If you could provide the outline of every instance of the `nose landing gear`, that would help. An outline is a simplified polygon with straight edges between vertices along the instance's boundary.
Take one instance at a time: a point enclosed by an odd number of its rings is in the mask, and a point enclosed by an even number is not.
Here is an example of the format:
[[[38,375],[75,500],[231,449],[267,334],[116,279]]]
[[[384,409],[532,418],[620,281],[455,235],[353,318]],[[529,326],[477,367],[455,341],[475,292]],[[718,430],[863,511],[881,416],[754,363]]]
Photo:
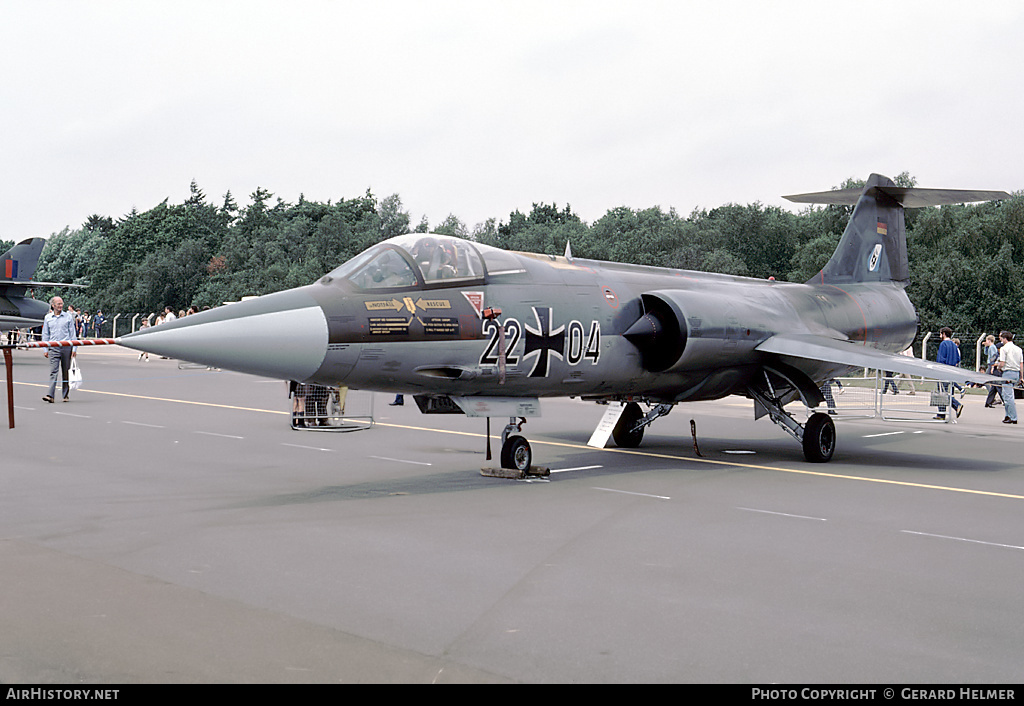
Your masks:
[[[502,432],[502,445],[500,453],[500,468],[481,468],[481,474],[485,476],[506,478],[521,479],[531,476],[538,477],[548,477],[551,469],[532,465],[532,450],[528,441],[522,436],[515,432],[521,432],[523,425],[527,422],[525,417],[512,417]]]

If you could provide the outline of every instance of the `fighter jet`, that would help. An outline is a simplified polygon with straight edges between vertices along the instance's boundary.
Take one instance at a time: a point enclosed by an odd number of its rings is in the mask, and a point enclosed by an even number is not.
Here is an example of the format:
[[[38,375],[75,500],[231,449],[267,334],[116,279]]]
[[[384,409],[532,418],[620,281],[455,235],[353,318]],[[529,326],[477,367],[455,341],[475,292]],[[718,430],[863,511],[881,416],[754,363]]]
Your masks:
[[[421,234],[403,235],[375,245],[312,284],[212,310],[117,339],[121,346],[261,376],[414,395],[422,412],[461,412],[472,416],[509,417],[501,448],[502,467],[529,471],[534,456],[517,420],[540,414],[540,398],[566,396],[614,404],[620,411],[611,436],[619,446],[639,446],[645,427],[680,403],[739,395],[752,399],[756,418],[767,416],[800,442],[808,462],[830,461],[837,441],[832,417],[818,411],[801,424],[784,406],[797,398],[810,409],[823,403],[822,381],[867,367],[962,383],[993,381],[986,375],[898,355],[913,342],[919,319],[904,290],[909,278],[903,208],[1009,198],[1006,192],[899,188],[888,178],[872,175],[863,189],[831,191],[787,197],[794,202],[856,205],[833,257],[815,277],[803,284],[572,258],[511,252],[448,236]]]
[[[0,332],[17,328],[29,328],[41,325],[50,308],[47,303],[28,296],[28,290],[32,288],[61,287],[79,287],[83,285],[63,283],[39,282],[31,279],[37,266],[39,257],[46,242],[44,238],[30,238],[20,242],[0,257]]]

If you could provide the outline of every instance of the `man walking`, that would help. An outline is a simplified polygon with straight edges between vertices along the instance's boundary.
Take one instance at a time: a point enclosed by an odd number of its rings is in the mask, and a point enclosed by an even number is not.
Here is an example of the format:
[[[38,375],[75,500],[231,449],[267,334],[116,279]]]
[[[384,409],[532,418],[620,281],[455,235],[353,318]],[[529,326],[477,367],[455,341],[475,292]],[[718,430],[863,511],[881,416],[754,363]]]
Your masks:
[[[1000,332],[1000,338],[1003,344],[999,351],[999,358],[996,366],[1000,371],[1003,379],[1002,394],[1006,415],[1002,423],[1009,424],[1018,424],[1014,393],[1014,388],[1021,379],[1022,369],[1024,365],[1024,356],[1020,347],[1013,343],[1014,334],[1007,331]]]
[[[995,342],[995,336],[990,334],[986,336],[984,350],[986,357],[986,364],[984,370],[987,374],[999,376],[1000,372],[995,365],[998,360],[999,350],[1002,346],[1002,342],[997,346]],[[1000,404],[1003,403],[1001,391],[1001,386],[994,385],[988,385],[989,390],[985,404],[986,408],[994,407],[996,397],[999,397]]]
[[[952,338],[952,328],[944,327],[939,330],[941,339],[937,356],[937,363],[958,367],[961,359],[959,350]],[[962,412],[964,405],[952,395],[951,404],[958,418]],[[946,406],[939,406],[939,414],[934,418],[943,420],[946,416]],[[939,383],[939,389],[943,392],[949,392],[951,383]]]
[[[75,318],[71,312],[63,311],[63,301],[61,297],[55,296],[50,301],[51,311],[45,316],[42,328],[42,341],[64,341],[76,339]],[[44,354],[50,361],[50,382],[48,394],[42,398],[44,402],[53,403],[56,389],[56,382],[58,374],[63,373],[63,381],[62,385],[63,401],[67,402],[69,398],[69,372],[71,360],[75,353],[71,347],[46,348]]]

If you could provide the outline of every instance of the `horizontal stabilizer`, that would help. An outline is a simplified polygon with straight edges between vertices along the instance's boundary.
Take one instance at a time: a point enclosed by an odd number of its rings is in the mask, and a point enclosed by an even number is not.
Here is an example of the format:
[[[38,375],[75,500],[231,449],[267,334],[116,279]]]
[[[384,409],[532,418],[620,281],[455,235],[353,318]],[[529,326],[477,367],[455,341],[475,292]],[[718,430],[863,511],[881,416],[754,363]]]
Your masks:
[[[756,347],[758,351],[791,357],[908,374],[948,382],[995,383],[1000,385],[1003,379],[989,375],[913,357],[888,353],[864,346],[855,342],[839,340],[811,334],[784,334],[771,337]]]
[[[899,187],[890,179],[878,174],[871,174],[863,187],[785,196],[791,202],[837,205],[854,205],[854,210],[832,257],[817,275],[806,282],[815,285],[832,285],[871,282],[891,282],[905,286],[909,279],[904,208],[919,207],[1003,199],[1011,197],[1004,191],[933,189]]]
[[[1011,195],[1004,191],[967,190],[910,188],[891,186],[877,186],[875,188],[906,208],[915,208],[1008,199]],[[864,191],[863,187],[784,196],[783,198],[795,203],[802,203],[832,205],[856,205]]]
[[[31,280],[0,279],[0,286],[27,287],[31,288],[54,287],[86,288],[89,285],[68,283],[48,282],[43,282]]]

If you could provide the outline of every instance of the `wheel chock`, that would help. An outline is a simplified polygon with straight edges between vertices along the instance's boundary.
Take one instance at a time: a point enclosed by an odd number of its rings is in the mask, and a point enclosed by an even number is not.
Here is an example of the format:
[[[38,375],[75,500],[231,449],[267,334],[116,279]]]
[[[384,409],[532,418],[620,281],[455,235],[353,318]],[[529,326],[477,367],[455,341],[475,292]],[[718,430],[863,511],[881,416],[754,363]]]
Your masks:
[[[517,469],[497,468],[480,468],[481,476],[490,477],[512,479],[524,479],[528,477],[548,477],[550,474],[550,467],[532,466],[523,472]]]

